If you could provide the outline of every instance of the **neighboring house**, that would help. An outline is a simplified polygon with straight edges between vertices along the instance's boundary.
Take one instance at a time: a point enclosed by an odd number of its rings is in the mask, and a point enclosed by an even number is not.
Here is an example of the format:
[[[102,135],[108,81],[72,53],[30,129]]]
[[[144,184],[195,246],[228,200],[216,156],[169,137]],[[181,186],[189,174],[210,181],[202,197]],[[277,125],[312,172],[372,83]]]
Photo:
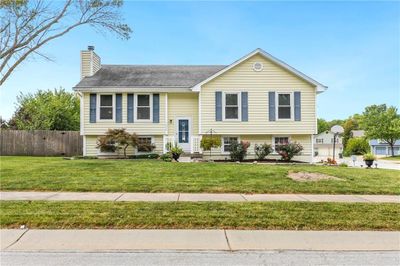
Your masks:
[[[188,154],[201,154],[200,138],[213,130],[213,134],[221,137],[222,147],[212,151],[213,156],[225,158],[229,153],[229,144],[233,141],[245,140],[250,142],[249,157],[254,156],[254,143],[269,143],[273,145],[290,142],[299,142],[304,148],[302,154],[294,159],[312,162],[313,136],[317,131],[316,102],[317,94],[325,91],[327,87],[323,85],[262,50],[257,49],[229,65],[102,65],[92,46],[86,51],[81,51],[81,81],[73,88],[81,96],[81,133],[84,137],[84,155],[97,155],[96,139],[110,128],[125,128],[131,133],[135,133],[140,136],[141,140],[154,143],[158,153],[166,152],[166,143],[177,143]]]
[[[329,131],[330,132],[323,132],[319,134],[314,136],[314,152],[316,156],[325,157],[333,157],[333,149],[334,135],[333,133]],[[343,154],[343,150],[342,137],[336,137],[335,152],[335,158],[339,158],[339,154]]]
[[[369,141],[369,144],[371,148],[371,152],[376,155],[392,156],[391,150],[391,148],[387,143],[387,142],[377,139],[373,139]],[[395,142],[394,149],[394,155],[400,155],[400,140],[398,140]]]
[[[365,131],[363,130],[352,130],[351,133],[352,133],[352,137],[355,138],[360,138],[365,136]]]

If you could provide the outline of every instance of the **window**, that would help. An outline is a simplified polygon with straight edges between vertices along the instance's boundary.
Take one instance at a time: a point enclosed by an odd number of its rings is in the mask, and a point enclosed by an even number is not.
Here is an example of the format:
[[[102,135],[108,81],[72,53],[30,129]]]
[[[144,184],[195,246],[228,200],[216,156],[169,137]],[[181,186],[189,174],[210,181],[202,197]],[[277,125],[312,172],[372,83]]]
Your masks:
[[[287,144],[289,143],[289,137],[274,137],[274,147],[278,147],[276,146]],[[275,148],[273,149],[277,150]]]
[[[238,120],[239,118],[239,104],[240,100],[239,97],[239,93],[225,93],[224,100],[225,105],[224,106],[225,119],[230,120]]]
[[[99,108],[100,110],[99,115],[99,119],[102,120],[112,120],[113,118],[113,95],[100,95],[100,103]]]
[[[140,152],[151,152],[152,150],[152,138],[150,137],[139,137],[138,140],[137,147],[137,151]]]
[[[238,137],[223,137],[223,152],[225,153],[229,153],[230,151],[230,145],[235,142],[238,142]]]
[[[292,113],[291,94],[289,93],[278,93],[278,102],[277,106],[278,110],[278,119],[291,119],[292,117]]]
[[[151,120],[151,95],[149,94],[140,94],[138,95],[137,96],[136,105],[137,107],[136,108],[137,120]]]
[[[323,144],[323,139],[316,139],[316,143],[318,143]]]

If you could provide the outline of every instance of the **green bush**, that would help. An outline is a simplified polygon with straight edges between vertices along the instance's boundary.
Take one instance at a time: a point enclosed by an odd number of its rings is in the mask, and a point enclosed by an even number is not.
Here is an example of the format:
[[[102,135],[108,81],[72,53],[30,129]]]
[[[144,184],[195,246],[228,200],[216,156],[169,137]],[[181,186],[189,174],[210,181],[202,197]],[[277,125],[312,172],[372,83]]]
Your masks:
[[[247,150],[251,143],[242,141],[240,143],[236,142],[233,142],[230,146],[230,157],[232,161],[243,161],[247,154]]]
[[[256,157],[258,160],[262,160],[271,153],[273,152],[273,149],[271,145],[269,144],[265,144],[265,143],[263,144],[259,144],[261,145],[255,144],[255,145],[254,149]]]
[[[213,148],[217,148],[221,146],[221,141],[220,137],[216,136],[203,136],[200,143],[200,147],[205,151],[209,151]]]
[[[166,162],[171,162],[172,160],[172,155],[168,152],[169,153],[162,154],[160,157],[160,159]]]
[[[292,143],[291,143],[279,145],[276,146],[276,151],[281,155],[281,159],[285,161],[289,161],[295,156],[300,154],[303,149],[302,145],[298,143],[294,142]]]
[[[363,159],[364,161],[367,160],[372,160],[372,161],[376,159],[376,157],[371,153],[367,153],[363,155]]]
[[[141,154],[128,156],[129,159],[158,159],[160,156],[159,155],[154,153],[149,153],[151,154]]]
[[[344,152],[345,157],[346,156],[357,155],[362,155],[369,152],[370,151],[370,147],[366,139],[364,138],[352,138],[348,140],[346,148]]]

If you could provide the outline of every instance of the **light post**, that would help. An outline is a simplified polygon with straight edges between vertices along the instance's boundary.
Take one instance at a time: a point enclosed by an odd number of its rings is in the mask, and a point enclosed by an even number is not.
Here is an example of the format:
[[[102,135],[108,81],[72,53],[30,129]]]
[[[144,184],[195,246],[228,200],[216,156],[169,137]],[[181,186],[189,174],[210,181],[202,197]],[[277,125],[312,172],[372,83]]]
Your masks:
[[[335,161],[335,153],[336,139],[338,135],[344,132],[344,131],[343,127],[339,125],[336,125],[331,128],[331,132],[334,134],[333,141],[333,161]]]

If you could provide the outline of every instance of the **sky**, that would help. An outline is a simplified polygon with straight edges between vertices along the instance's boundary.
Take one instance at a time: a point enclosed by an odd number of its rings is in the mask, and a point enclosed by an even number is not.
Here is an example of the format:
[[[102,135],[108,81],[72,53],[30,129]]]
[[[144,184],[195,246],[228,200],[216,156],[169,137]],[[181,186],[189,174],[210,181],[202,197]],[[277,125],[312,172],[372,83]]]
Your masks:
[[[355,113],[361,113],[366,106],[374,104],[400,105],[400,2],[313,2],[261,2],[257,1],[247,2],[153,2],[125,1],[122,12],[126,22],[134,30],[131,39],[127,41],[121,40],[110,34],[99,33],[90,27],[82,27],[48,44],[40,51],[51,57],[55,61],[49,61],[39,58],[32,58],[20,65],[12,75],[0,88],[0,115],[5,119],[9,119],[15,110],[16,97],[21,93],[33,93],[40,89],[52,89],[62,87],[69,91],[80,81],[80,50],[86,49],[88,45],[94,45],[96,53],[100,55],[102,63],[110,64],[229,64],[257,48],[261,48],[323,84],[328,86],[328,90],[317,97],[317,116],[329,120],[346,118]]]

